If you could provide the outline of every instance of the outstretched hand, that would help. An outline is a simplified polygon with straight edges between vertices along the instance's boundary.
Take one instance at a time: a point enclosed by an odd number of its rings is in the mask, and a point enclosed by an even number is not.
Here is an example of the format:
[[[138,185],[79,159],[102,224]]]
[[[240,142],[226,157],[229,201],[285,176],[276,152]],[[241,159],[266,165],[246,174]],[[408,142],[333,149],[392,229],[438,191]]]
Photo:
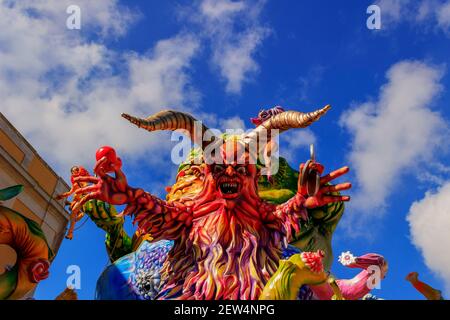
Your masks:
[[[74,180],[76,182],[83,182],[90,183],[90,185],[77,190],[76,194],[84,196],[74,205],[72,210],[76,212],[80,210],[86,202],[94,199],[106,202],[115,205],[122,205],[128,203],[133,195],[133,193],[127,183],[127,179],[121,169],[122,162],[121,162],[120,158],[111,159],[110,157],[104,156],[97,161],[94,170],[96,176],[85,176],[79,177]],[[115,177],[108,175],[109,172],[113,172]]]
[[[328,183],[335,179],[349,172],[349,167],[346,166],[336,170],[324,176],[320,177],[320,181],[318,190],[315,194],[310,196],[305,188],[305,186],[300,184],[301,178],[301,172],[303,172],[304,164],[301,164],[300,169],[300,174],[299,181],[298,192],[303,195],[306,199],[304,205],[306,208],[311,209],[327,205],[327,204],[345,201],[350,201],[350,196],[332,195],[331,193],[347,190],[351,188],[351,183],[347,182],[334,185]],[[324,166],[316,162],[309,163],[310,169],[314,170],[321,174],[322,174],[324,170]]]

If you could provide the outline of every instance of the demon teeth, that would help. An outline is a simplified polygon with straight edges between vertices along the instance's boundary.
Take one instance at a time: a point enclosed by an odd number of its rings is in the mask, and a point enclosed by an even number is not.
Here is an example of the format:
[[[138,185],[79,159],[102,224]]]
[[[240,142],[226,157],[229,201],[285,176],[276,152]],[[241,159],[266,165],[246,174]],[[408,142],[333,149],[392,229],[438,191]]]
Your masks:
[[[237,187],[237,183],[224,183],[223,186],[225,187],[229,187],[236,188]]]
[[[228,194],[233,194],[238,192],[238,188],[239,184],[236,182],[228,180],[226,180],[220,184],[220,187],[223,193]]]

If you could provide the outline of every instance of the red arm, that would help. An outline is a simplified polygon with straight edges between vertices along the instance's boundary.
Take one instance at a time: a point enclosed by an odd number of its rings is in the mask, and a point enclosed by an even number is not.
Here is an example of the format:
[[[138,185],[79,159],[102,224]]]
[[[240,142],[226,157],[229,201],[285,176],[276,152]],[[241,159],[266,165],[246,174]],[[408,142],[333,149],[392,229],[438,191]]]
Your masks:
[[[97,161],[94,171],[97,176],[85,176],[75,179],[75,182],[87,182],[92,184],[88,186],[78,189],[75,193],[83,196],[74,206],[72,211],[75,212],[79,211],[85,203],[91,200],[98,200],[106,202],[113,205],[127,205],[123,214],[134,216],[134,223],[138,223],[138,228],[141,234],[149,234],[155,240],[166,239],[171,240],[175,239],[181,235],[181,231],[185,226],[189,226],[192,220],[192,215],[189,207],[179,203],[168,203],[148,193],[141,189],[130,187],[127,182],[126,175],[121,171],[122,161],[115,156],[103,157]],[[115,177],[108,174],[109,173],[114,173]]]
[[[304,205],[306,199],[299,193],[298,193],[286,202],[280,205],[276,206],[275,212],[275,216],[280,219],[287,237],[287,242],[290,242],[295,234],[300,232],[300,223],[301,219],[307,220],[307,211]]]
[[[174,240],[181,236],[185,228],[190,226],[192,221],[192,212],[189,207],[181,203],[176,202],[168,203],[146,192],[142,192],[135,200],[128,204],[123,214],[129,214],[134,215],[134,219],[133,224],[137,223],[139,232],[142,234],[148,234],[156,241],[164,239],[169,240]]]
[[[308,214],[307,209],[311,209],[324,206],[330,203],[350,200],[350,196],[340,196],[332,195],[329,193],[350,189],[351,185],[349,182],[335,185],[330,185],[329,182],[345,174],[350,170],[347,166],[334,171],[324,176],[320,177],[319,187],[317,193],[311,196],[308,195],[305,185],[301,185],[301,174],[304,164],[300,165],[300,174],[297,194],[286,202],[276,207],[275,214],[282,222],[287,235],[287,241],[290,241],[292,236],[300,231],[300,219],[307,220],[308,218]],[[320,174],[324,172],[324,167],[315,161],[309,164],[311,168],[315,170]]]

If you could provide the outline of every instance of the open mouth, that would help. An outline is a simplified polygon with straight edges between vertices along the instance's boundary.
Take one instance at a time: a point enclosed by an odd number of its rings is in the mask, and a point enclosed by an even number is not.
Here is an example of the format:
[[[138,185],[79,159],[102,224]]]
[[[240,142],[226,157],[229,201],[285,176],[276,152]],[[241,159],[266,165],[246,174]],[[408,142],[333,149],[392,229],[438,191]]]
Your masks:
[[[219,183],[219,188],[222,194],[225,198],[234,197],[238,195],[239,190],[240,186],[239,182],[235,181],[224,181]]]

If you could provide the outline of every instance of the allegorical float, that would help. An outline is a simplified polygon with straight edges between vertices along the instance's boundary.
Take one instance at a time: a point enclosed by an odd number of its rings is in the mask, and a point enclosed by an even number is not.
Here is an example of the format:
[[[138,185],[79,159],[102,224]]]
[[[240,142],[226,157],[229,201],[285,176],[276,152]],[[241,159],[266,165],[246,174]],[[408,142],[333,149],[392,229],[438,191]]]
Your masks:
[[[387,270],[387,261],[379,254],[367,254],[355,258],[348,266],[363,269],[354,279],[338,279],[329,273],[334,258],[331,245],[332,235],[344,211],[344,202],[351,199],[339,192],[350,189],[351,183],[331,184],[350,170],[347,166],[323,175],[324,167],[316,161],[313,152],[310,160],[299,166],[299,171],[292,169],[284,158],[278,158],[278,170],[273,175],[267,163],[277,134],[291,129],[308,127],[326,113],[330,106],[312,112],[286,111],[280,107],[262,111],[252,121],[256,127],[252,131],[239,135],[221,135],[201,140],[209,130],[203,123],[196,133],[196,119],[185,113],[168,110],[143,119],[124,114],[123,117],[140,128],[153,132],[159,130],[183,130],[199,147],[192,150],[188,158],[180,165],[174,185],[167,189],[166,199],[161,199],[139,188],[130,186],[122,169],[122,162],[112,147],[102,147],[97,151],[93,177],[81,167],[72,167],[74,200],[71,205],[74,220],[86,213],[107,233],[106,245],[111,261],[98,280],[96,294],[98,299],[360,299],[369,293],[367,267],[375,265],[380,267],[382,278]],[[128,236],[123,228],[124,216],[131,216],[138,229],[134,235]],[[118,205],[126,205],[124,211],[118,214],[114,208]],[[263,168],[267,168],[265,176],[261,174]],[[260,140],[263,132],[270,133]]]
[[[105,243],[110,262],[97,281],[96,299],[138,300],[159,299],[298,299],[340,300],[378,299],[370,293],[375,281],[383,280],[388,270],[388,263],[381,254],[365,253],[359,256],[344,252],[336,259],[332,249],[332,236],[351,197],[340,194],[352,188],[349,182],[335,183],[336,179],[345,175],[350,169],[345,166],[325,174],[325,167],[317,161],[311,146],[311,157],[296,170],[289,165],[285,158],[277,156],[276,137],[289,129],[307,128],[327,113],[331,106],[307,113],[277,107],[261,111],[252,121],[255,129],[242,134],[212,134],[208,127],[186,113],[169,110],[159,112],[145,119],[123,114],[124,118],[139,128],[152,132],[160,130],[181,130],[197,145],[179,167],[175,182],[167,191],[166,199],[161,199],[138,187],[130,186],[122,169],[122,160],[110,146],[99,147],[92,176],[87,169],[77,165],[71,168],[71,190],[56,197],[61,199],[72,197],[68,203],[71,215],[67,239],[76,238],[75,225],[85,214],[106,233]],[[41,230],[32,222],[19,213],[0,206],[0,245],[13,246],[20,259],[0,276],[0,299],[20,298],[48,275],[48,266],[52,256]],[[427,299],[442,299],[440,292],[419,281],[415,272],[406,277]],[[360,269],[353,279],[341,279],[329,271],[335,259],[347,267]],[[124,230],[124,218],[130,215],[137,228],[132,236]],[[75,299],[77,294],[68,288],[57,299]],[[17,194],[4,189],[0,194],[4,200]],[[125,209],[120,214],[115,207],[124,205]],[[273,170],[274,160],[278,166]]]

